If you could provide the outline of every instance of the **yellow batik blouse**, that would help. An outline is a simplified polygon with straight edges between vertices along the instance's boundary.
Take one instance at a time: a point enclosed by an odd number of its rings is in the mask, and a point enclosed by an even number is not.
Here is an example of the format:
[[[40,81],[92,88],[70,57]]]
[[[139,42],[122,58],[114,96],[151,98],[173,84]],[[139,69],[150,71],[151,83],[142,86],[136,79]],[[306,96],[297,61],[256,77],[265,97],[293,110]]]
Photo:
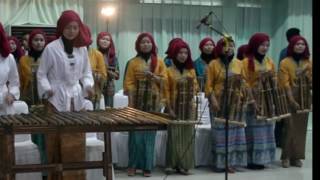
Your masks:
[[[250,88],[255,88],[258,86],[258,82],[260,75],[261,71],[270,71],[273,73],[275,73],[275,66],[272,59],[266,56],[262,61],[262,63],[255,59],[254,62],[255,69],[253,73],[248,67],[249,61],[250,60],[246,57],[242,62],[242,67],[243,65],[242,72],[243,73],[241,73],[244,80],[246,86]]]
[[[137,90],[137,80],[145,80],[147,76],[143,76],[144,71],[150,71],[151,61],[151,59],[147,62],[143,59],[141,57],[137,56],[128,61],[126,72],[124,79],[123,86],[124,92],[126,92],[129,94],[134,95]],[[158,84],[154,82],[151,83],[151,88],[153,92],[159,92],[159,99],[161,104],[163,105],[166,103],[165,90],[165,86],[167,79],[166,67],[162,59],[158,58],[156,67],[153,73],[162,79],[160,84]]]
[[[312,81],[312,61],[308,59],[304,59],[299,61],[299,63],[298,63],[291,57],[287,57],[281,61],[279,69],[279,85],[282,87],[288,87],[292,88],[292,87],[296,86],[295,81],[297,79],[296,72],[298,68],[305,69],[306,69],[306,74],[309,80]]]
[[[219,97],[221,94],[224,87],[224,83],[226,70],[225,66],[219,57],[218,59],[212,60],[208,66],[207,71],[207,80],[205,86],[205,91],[206,97],[210,97],[211,94],[214,93],[215,97]],[[229,65],[229,72],[235,74],[239,74],[240,76],[242,69],[242,61],[235,59],[233,59]]]

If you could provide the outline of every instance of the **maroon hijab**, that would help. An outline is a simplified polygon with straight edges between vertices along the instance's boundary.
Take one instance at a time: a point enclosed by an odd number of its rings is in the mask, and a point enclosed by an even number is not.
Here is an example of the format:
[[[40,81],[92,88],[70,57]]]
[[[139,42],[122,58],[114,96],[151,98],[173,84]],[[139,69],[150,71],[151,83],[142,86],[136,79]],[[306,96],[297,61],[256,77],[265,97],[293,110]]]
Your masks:
[[[297,36],[292,37],[290,40],[287,51],[287,56],[293,56],[294,52],[294,47],[296,43],[300,40],[301,40],[305,43],[306,47],[304,52],[303,53],[302,57],[304,58],[302,59],[307,59],[311,56],[310,55],[308,44],[305,38],[301,36],[297,35]]]
[[[254,72],[255,70],[254,62],[255,56],[254,58],[255,53],[257,53],[259,47],[262,43],[266,41],[270,41],[270,39],[268,35],[264,33],[256,33],[250,38],[246,52],[246,54],[249,60],[248,67],[250,71]]]
[[[190,69],[194,68],[190,49],[187,43],[183,41],[178,41],[174,43],[172,47],[172,51],[170,52],[169,56],[172,57],[173,61],[176,61],[176,57],[181,49],[184,48],[186,48],[188,51],[188,55],[187,59],[185,63],[185,67],[186,69]]]
[[[2,23],[0,23],[0,52],[1,56],[5,58],[9,56],[8,55],[10,54],[10,48],[8,40],[6,37],[6,34],[2,25]]]
[[[62,36],[64,28],[70,23],[74,21],[78,23],[79,25],[79,34],[75,39],[73,45],[75,47],[79,47],[86,46],[90,45],[90,38],[87,30],[86,29],[79,16],[75,11],[71,10],[67,10],[63,12],[57,22],[57,37],[58,37]]]
[[[104,36],[108,36],[110,39],[110,44],[109,48],[107,52],[108,52],[108,64],[111,65],[115,65],[115,59],[116,55],[114,43],[112,37],[110,33],[106,32],[100,32],[97,37],[97,41],[96,41],[98,49],[99,49],[99,51],[103,53],[107,51],[103,49],[102,49],[99,44],[99,40],[103,38]]]
[[[149,33],[145,32],[140,34],[139,35],[135,43],[135,51],[136,49],[137,53],[140,53],[141,52],[139,48],[140,48],[140,43],[144,37],[148,37],[150,40],[152,44],[151,55],[151,72],[154,72],[157,65],[157,49],[153,36]]]

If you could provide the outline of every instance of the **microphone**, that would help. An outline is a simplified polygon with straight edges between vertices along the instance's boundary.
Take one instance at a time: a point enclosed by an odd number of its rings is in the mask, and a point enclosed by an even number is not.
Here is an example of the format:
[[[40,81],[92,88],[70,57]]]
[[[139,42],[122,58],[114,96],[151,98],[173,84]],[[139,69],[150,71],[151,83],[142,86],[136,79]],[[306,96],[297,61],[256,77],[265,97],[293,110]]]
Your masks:
[[[210,11],[208,15],[207,15],[203,18],[200,20],[200,22],[196,27],[198,30],[202,24],[208,25],[207,24],[208,19],[212,14],[214,12]]]

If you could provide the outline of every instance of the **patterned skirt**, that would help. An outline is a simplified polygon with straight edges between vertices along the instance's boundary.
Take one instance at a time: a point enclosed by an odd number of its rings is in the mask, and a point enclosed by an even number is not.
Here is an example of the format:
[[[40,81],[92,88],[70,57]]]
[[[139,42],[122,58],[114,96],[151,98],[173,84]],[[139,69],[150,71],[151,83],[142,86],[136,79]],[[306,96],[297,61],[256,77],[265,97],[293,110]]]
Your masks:
[[[266,165],[269,164],[273,163],[275,161],[276,145],[275,141],[274,132],[275,123],[273,122],[268,122],[261,120],[257,120],[255,113],[252,106],[249,106],[247,111],[246,114],[246,120],[247,126],[245,130],[247,143],[248,159],[248,164]]]
[[[247,166],[247,146],[246,142],[245,129],[242,127],[235,125],[230,125],[229,123],[228,142],[228,166],[235,167],[243,167]],[[226,151],[225,144],[226,140],[225,135],[226,130],[225,129],[225,124],[221,123],[215,123],[213,119],[214,118],[214,114],[210,109],[210,115],[212,126],[211,125],[212,139],[213,139],[212,143],[213,163],[214,167],[220,169],[224,169],[225,167],[225,163]]]

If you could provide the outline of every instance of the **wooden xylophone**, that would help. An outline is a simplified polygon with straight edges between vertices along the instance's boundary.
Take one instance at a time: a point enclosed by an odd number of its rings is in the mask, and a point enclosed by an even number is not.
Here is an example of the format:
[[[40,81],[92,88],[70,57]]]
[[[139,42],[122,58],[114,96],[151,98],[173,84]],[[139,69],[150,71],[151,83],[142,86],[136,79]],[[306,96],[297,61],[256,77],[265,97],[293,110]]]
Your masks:
[[[145,112],[127,107],[119,109],[109,108],[99,111],[64,112],[52,113],[47,113],[39,111],[31,114],[13,115],[8,115],[0,116],[0,180],[15,180],[15,173],[27,172],[52,171],[62,177],[62,172],[66,170],[88,169],[103,168],[105,179],[112,180],[112,167],[111,144],[111,138],[110,133],[116,131],[158,130],[164,130],[171,121],[163,116],[162,116]],[[15,165],[14,134],[43,133],[49,133],[51,132],[61,133],[96,132],[103,132],[105,141],[105,150],[102,161],[97,161],[70,163],[64,163],[60,162],[51,164],[41,164],[19,165]]]

